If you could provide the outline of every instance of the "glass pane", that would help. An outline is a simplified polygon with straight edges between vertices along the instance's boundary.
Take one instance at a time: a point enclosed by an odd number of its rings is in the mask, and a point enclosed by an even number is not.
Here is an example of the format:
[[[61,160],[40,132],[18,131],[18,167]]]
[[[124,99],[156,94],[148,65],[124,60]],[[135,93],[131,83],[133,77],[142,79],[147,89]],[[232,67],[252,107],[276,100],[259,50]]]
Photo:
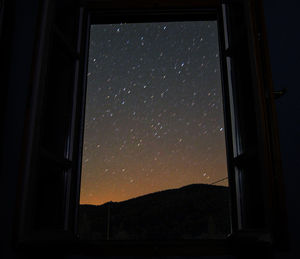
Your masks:
[[[229,232],[228,186],[220,66],[217,21],[191,21],[183,22],[91,25],[90,40],[83,157],[80,208],[80,230],[82,238],[99,239],[135,240],[224,238]]]

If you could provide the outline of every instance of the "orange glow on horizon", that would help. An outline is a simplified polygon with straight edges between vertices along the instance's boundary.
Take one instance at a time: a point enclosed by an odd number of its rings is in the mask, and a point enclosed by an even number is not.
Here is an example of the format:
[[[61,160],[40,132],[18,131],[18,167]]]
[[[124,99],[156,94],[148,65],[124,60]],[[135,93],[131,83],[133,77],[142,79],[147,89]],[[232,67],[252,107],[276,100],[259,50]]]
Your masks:
[[[155,172],[154,175],[161,175],[156,180],[153,177],[152,180],[146,179],[142,179],[131,181],[126,180],[125,176],[123,180],[115,181],[107,180],[104,176],[103,181],[107,184],[100,185],[96,183],[92,183],[83,181],[81,190],[80,203],[81,204],[101,205],[108,202],[119,202],[127,200],[148,194],[164,190],[180,188],[187,185],[194,184],[210,184],[221,179],[227,177],[225,172],[223,178],[217,178],[213,176],[221,170],[226,172],[226,163],[223,160],[218,167],[201,172],[197,174],[190,171],[189,173],[181,174],[185,176],[182,177],[175,183],[172,175],[165,172]],[[215,184],[215,185],[228,186],[228,180],[224,180]],[[132,172],[131,174],[127,172],[129,179],[131,175],[136,175]],[[181,168],[188,167],[183,165],[182,164]],[[111,182],[111,185],[110,185],[106,182]],[[87,186],[86,192],[84,186]]]

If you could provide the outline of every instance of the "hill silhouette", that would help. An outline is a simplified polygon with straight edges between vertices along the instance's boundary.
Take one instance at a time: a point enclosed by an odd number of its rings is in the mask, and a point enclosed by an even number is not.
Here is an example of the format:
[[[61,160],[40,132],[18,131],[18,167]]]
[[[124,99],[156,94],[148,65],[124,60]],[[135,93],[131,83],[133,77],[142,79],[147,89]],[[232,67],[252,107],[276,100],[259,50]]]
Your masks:
[[[141,196],[128,200],[120,202],[110,202],[99,206],[93,205],[80,205],[80,211],[79,216],[81,237],[85,239],[136,240],[162,240],[214,238],[220,238],[224,237],[228,234],[230,229],[229,220],[229,196],[228,187],[203,184],[192,184],[176,189],[170,189]]]

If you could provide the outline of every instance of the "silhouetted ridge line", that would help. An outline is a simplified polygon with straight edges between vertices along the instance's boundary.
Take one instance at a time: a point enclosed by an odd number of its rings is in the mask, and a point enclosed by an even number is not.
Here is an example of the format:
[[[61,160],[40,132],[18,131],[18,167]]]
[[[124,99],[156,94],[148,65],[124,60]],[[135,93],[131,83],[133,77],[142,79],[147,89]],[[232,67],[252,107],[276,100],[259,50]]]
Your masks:
[[[81,232],[85,238],[92,239],[100,239],[119,240],[140,239],[138,240],[161,239],[189,239],[215,237],[223,238],[230,232],[229,217],[229,196],[228,187],[205,184],[193,184],[178,188],[161,191],[141,196],[120,202],[111,202],[96,206],[94,205],[80,205],[80,226]]]
[[[211,187],[215,189],[216,188],[225,189],[229,188],[225,186],[216,186],[212,184],[204,184],[200,183],[202,184],[194,184],[186,185],[181,187],[163,190],[150,193],[135,197],[126,200],[115,202],[117,201],[112,201],[106,202],[102,204],[98,205],[90,204],[80,204],[80,206],[92,206],[97,207],[107,205],[108,203],[113,204],[119,204],[124,202],[128,202],[132,200],[140,199],[145,198],[148,196],[153,196],[168,192],[184,190],[194,188],[198,188],[201,186]],[[221,179],[224,180],[226,179]]]

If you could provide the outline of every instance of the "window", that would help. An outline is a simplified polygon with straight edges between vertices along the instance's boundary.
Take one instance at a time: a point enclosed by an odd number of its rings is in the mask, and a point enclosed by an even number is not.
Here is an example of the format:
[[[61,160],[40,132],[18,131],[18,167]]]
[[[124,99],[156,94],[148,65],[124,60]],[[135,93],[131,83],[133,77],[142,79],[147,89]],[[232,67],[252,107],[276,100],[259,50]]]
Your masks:
[[[237,0],[219,1],[167,1],[163,2],[149,1],[141,3],[119,1],[105,2],[88,0],[78,3],[78,1],[46,1],[41,8],[41,20],[33,70],[32,93],[28,111],[28,123],[26,128],[21,182],[18,239],[20,244],[34,243],[38,240],[68,242],[74,248],[93,249],[109,254],[116,253],[116,246],[119,254],[149,254],[153,253],[170,254],[206,254],[233,253],[242,245],[280,245],[285,230],[284,226],[283,203],[276,198],[282,197],[280,164],[272,98],[270,76],[261,7],[258,1]],[[222,100],[224,115],[224,125],[220,125],[219,130],[223,135],[225,131],[226,152],[230,201],[230,234],[220,240],[208,237],[203,239],[174,241],[166,240],[134,240],[108,240],[112,232],[105,230],[106,237],[96,243],[78,239],[79,228],[79,200],[81,176],[81,160],[84,153],[84,134],[85,97],[88,96],[86,86],[92,76],[87,63],[88,59],[90,24],[102,24],[102,28],[123,20],[127,22],[124,28],[133,24],[152,24],[163,23],[167,26],[184,26],[190,22],[211,21],[217,29],[220,67],[216,68],[222,83]],[[160,99],[172,91],[167,88],[161,88]],[[178,68],[184,69],[186,63],[178,61]],[[143,89],[147,90],[149,82],[143,82]],[[105,82],[110,83],[113,78],[107,77]],[[187,98],[176,94],[176,98]],[[149,92],[146,99],[154,94]],[[90,115],[87,107],[87,120]],[[151,71],[153,76],[160,76]],[[125,101],[120,99],[120,104]]]
[[[88,73],[85,116],[85,127],[81,179],[80,214],[81,238],[91,236],[95,239],[166,239],[225,238],[229,233],[229,198],[224,127],[222,92],[218,39],[217,20],[206,21],[176,21],[145,23],[92,24],[90,31]],[[178,15],[169,18],[184,19]]]

